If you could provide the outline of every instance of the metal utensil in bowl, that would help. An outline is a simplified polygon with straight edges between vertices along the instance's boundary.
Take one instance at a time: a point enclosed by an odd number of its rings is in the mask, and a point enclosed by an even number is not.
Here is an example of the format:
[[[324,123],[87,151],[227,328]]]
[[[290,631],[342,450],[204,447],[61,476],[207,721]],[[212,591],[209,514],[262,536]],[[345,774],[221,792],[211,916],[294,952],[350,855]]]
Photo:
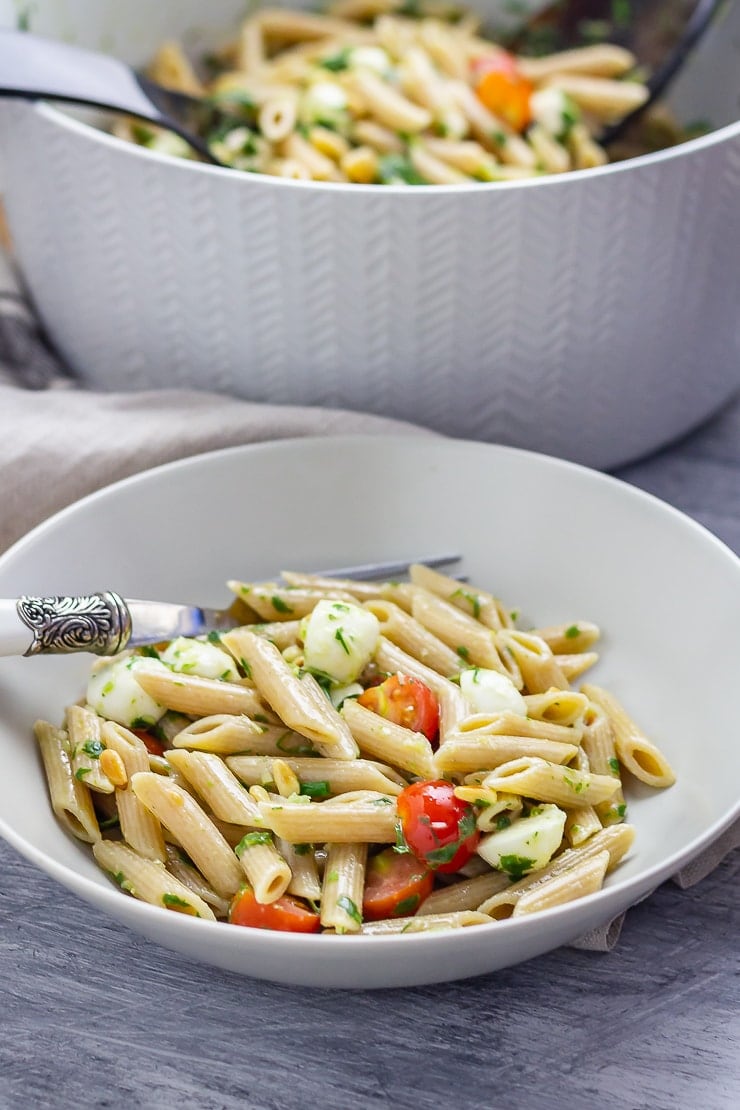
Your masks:
[[[158,85],[120,60],[111,56],[26,32],[0,30],[0,97],[52,100],[81,105],[129,115],[174,132],[187,142],[196,153],[213,164],[223,165],[198,133],[198,121],[207,113],[217,113],[218,109],[205,101]]]

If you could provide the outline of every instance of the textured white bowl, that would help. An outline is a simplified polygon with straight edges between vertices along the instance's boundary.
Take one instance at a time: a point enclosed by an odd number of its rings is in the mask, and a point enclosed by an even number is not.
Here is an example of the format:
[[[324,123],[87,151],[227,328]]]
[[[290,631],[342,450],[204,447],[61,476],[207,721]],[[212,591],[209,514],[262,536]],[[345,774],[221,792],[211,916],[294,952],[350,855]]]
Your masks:
[[[0,103],[7,208],[22,272],[49,333],[85,383],[110,390],[192,385],[263,401],[341,406],[406,418],[454,435],[524,446],[602,467],[613,467],[666,443],[710,415],[740,384],[740,123],[678,148],[601,170],[521,183],[416,189],[292,182],[177,161],[119,141],[52,107]],[[108,50],[141,64],[167,32],[178,33],[204,19],[197,3],[168,0],[159,4],[41,0],[34,8],[34,28]],[[715,123],[732,120],[740,78],[734,26],[727,23],[688,96],[695,117],[711,109]],[[209,6],[211,36],[233,24],[242,2],[222,0]],[[740,27],[740,4],[729,15]]]
[[[113,588],[125,595],[217,604],[226,601],[225,579],[268,576],[284,565],[315,568],[459,548],[470,578],[523,609],[523,620],[552,623],[591,617],[604,629],[603,657],[594,676],[618,695],[669,757],[679,781],[668,791],[628,788],[629,819],[637,828],[636,844],[600,893],[540,915],[448,933],[391,937],[298,936],[212,924],[157,909],[122,895],[95,867],[88,849],[62,832],[52,815],[30,725],[40,715],[55,721],[82,689],[90,658],[0,659],[0,832],[25,856],[89,903],[91,914],[107,913],[141,934],[197,959],[257,977],[310,986],[377,987],[429,983],[487,972],[541,954],[600,925],[646,894],[696,854],[740,813],[740,747],[733,691],[737,681],[737,630],[740,625],[740,560],[698,525],[658,501],[608,477],[556,460],[507,448],[445,440],[357,438],[304,440],[227,450],[162,467],[94,494],[40,526],[0,559],[0,597]],[[235,511],[235,504],[264,506],[262,514]]]

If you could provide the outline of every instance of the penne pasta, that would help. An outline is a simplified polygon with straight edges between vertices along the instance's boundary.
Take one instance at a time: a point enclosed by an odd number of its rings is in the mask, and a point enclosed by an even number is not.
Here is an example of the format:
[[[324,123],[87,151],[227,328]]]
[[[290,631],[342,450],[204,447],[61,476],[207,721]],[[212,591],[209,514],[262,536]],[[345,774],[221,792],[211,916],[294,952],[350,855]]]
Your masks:
[[[201,717],[220,713],[245,715],[251,717],[264,711],[264,707],[256,691],[236,683],[173,672],[168,673],[158,668],[148,670],[145,661],[135,672],[136,682],[154,699],[168,708],[187,715]]]
[[[277,782],[275,770],[276,764],[282,763],[294,773],[296,787],[288,793],[304,793],[307,797],[321,798],[358,790],[371,790],[394,796],[399,794],[406,782],[397,772],[381,763],[360,759],[350,761],[308,758],[282,758],[235,756],[226,760],[228,766],[240,780],[248,786],[266,782]]]
[[[106,794],[113,793],[114,785],[99,764],[105,748],[101,738],[100,719],[96,713],[87,706],[72,705],[66,708],[65,723],[68,739],[72,770],[76,779],[84,783],[89,789]]]
[[[606,713],[612,725],[616,754],[620,763],[638,779],[655,788],[665,788],[675,783],[675,775],[667,760],[660,750],[641,731],[618,700],[610,693],[598,686],[588,685],[583,687],[583,693]]]
[[[139,772],[150,772],[149,755],[143,741],[131,731],[116,723],[104,721],[101,728],[101,737],[107,749],[116,753],[123,763],[127,779],[125,787],[116,789],[115,797],[121,832],[124,839],[138,855],[162,862],[166,860],[165,844],[160,822],[140,801],[128,785],[133,775]]]
[[[583,805],[594,805],[611,797],[620,786],[613,777],[580,772],[572,767],[560,765],[538,757],[521,757],[500,765],[485,778],[483,785],[493,790],[500,790],[555,804],[564,808],[579,808]]]
[[[167,870],[161,862],[143,858],[126,845],[108,840],[97,840],[93,846],[93,853],[97,862],[122,889],[141,900],[164,909],[214,921],[216,915],[201,897]]]
[[[259,824],[259,813],[256,805],[224,761],[216,754],[176,749],[167,753],[167,760],[187,781],[196,793],[206,804],[212,813],[221,820],[232,824],[248,826]]]
[[[438,774],[466,774],[472,771],[484,769],[492,771],[499,767],[522,759],[547,761],[553,764],[566,763],[575,755],[577,748],[573,745],[521,736],[491,735],[476,735],[451,737],[435,752],[434,764]],[[500,789],[510,793],[516,791],[514,786],[502,783]],[[491,789],[497,788],[491,784]]]
[[[67,733],[40,719],[34,726],[34,732],[41,754],[53,811],[64,827],[78,839],[91,843],[98,841],[101,835],[89,790],[73,773],[69,750],[69,743]]]
[[[363,791],[358,794],[344,795],[338,799],[342,804],[333,805],[329,802],[314,803],[307,799],[305,804],[284,800],[259,803],[259,809],[265,825],[279,837],[293,843],[325,842],[351,844],[374,843],[393,843],[396,839],[396,809],[394,801],[388,796]]]
[[[328,845],[321,892],[321,925],[343,933],[358,933],[363,923],[362,914],[364,879],[367,856],[367,844],[332,843]]]

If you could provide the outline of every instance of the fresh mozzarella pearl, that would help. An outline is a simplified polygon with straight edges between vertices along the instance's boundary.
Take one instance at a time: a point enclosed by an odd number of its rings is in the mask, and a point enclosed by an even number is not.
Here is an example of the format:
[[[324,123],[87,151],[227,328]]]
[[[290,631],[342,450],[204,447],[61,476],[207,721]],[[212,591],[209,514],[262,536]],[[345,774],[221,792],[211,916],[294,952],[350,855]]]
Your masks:
[[[569,115],[570,104],[564,93],[556,88],[544,88],[532,94],[530,106],[533,119],[552,135],[556,137],[561,135],[566,127]]]
[[[509,678],[499,672],[478,667],[464,670],[460,674],[460,687],[468,707],[472,713],[494,713],[511,712],[527,717],[527,709],[525,700]]]
[[[380,625],[374,614],[354,604],[324,599],[318,603],[311,613],[305,626],[304,647],[304,664],[306,669],[326,674],[338,685],[349,685],[355,681],[375,652],[380,632]]]
[[[174,671],[196,675],[206,678],[234,681],[238,680],[239,674],[232,657],[221,648],[212,643],[184,637],[178,637],[169,644],[165,651],[160,654],[160,660]]]
[[[508,827],[482,838],[477,847],[478,854],[495,869],[507,871],[516,877],[543,868],[561,845],[566,814],[555,805],[547,804],[535,808],[530,816],[517,819]]]
[[[348,103],[346,94],[339,84],[329,81],[318,81],[309,87],[303,96],[300,113],[302,119],[308,123],[324,119],[330,120],[340,118],[346,110]]]
[[[101,716],[128,727],[138,724],[153,725],[164,715],[166,709],[152,698],[137,682],[135,677],[137,669],[144,664],[149,669],[160,666],[164,673],[170,673],[168,668],[156,660],[132,655],[114,661],[104,666],[91,675],[87,689],[87,703]]]
[[[386,51],[380,47],[366,46],[361,46],[353,49],[350,56],[350,63],[353,68],[368,68],[383,76],[387,75],[392,68],[390,58]]]

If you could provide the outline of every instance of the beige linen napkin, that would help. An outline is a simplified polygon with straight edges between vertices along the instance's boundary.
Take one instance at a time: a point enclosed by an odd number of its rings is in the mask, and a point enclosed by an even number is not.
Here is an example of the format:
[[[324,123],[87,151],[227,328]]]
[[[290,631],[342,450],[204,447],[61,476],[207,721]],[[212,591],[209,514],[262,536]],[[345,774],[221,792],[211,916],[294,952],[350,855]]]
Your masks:
[[[181,390],[128,393],[95,393],[78,388],[45,341],[5,259],[0,255],[0,523],[0,552],[48,515],[108,483],[159,464],[216,448],[296,436],[392,432],[429,435],[429,431],[393,420],[337,410],[255,404],[218,395]],[[682,889],[692,885],[708,875],[731,849],[740,845],[740,822],[673,878]],[[618,942],[624,914],[574,942],[576,948],[607,952]]]

